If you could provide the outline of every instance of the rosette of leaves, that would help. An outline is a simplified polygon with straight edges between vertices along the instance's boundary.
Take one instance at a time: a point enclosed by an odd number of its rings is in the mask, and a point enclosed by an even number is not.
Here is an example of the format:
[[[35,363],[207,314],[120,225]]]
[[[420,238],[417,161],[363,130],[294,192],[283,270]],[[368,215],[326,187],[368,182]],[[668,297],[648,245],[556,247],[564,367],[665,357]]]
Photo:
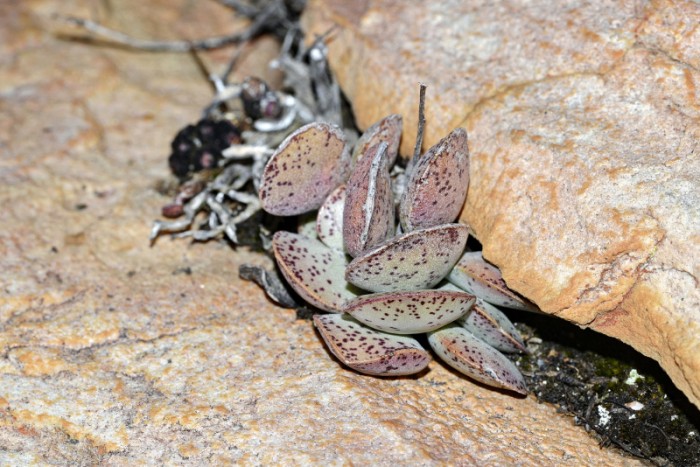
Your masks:
[[[277,231],[272,238],[272,251],[284,279],[308,304],[325,312],[314,315],[314,323],[331,352],[346,366],[362,373],[381,376],[407,375],[421,372],[431,360],[431,355],[414,335],[425,334],[435,354],[459,372],[488,385],[526,394],[528,389],[518,368],[500,352],[526,352],[517,330],[495,305],[527,309],[531,306],[507,288],[497,268],[484,261],[480,252],[465,251],[469,226],[456,222],[465,200],[469,182],[469,156],[466,130],[458,127],[409,166],[410,174],[395,167],[403,123],[399,115],[391,115],[369,128],[351,151],[341,130],[325,123],[310,123],[291,134],[272,155],[263,172],[259,193],[262,207],[271,214],[287,216],[316,212],[315,221],[296,232]],[[402,190],[395,185],[396,175],[405,177]]]

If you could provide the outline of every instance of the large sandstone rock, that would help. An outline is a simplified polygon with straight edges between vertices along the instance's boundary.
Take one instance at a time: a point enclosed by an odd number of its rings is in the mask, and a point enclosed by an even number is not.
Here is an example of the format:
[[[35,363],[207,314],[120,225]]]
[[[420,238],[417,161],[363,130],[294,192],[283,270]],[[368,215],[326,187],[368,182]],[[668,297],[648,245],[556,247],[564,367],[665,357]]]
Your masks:
[[[402,113],[407,130],[401,146],[403,154],[412,154],[419,82],[428,84],[426,148],[456,126],[465,126],[470,134],[471,182],[463,217],[483,245],[485,256],[500,267],[509,285],[539,305],[544,311],[623,340],[657,361],[696,405],[700,406],[700,96],[700,4],[691,1],[565,2],[463,2],[455,0],[433,2],[313,0],[304,21],[308,31],[319,33],[339,24],[330,47],[331,62],[363,128],[388,113]]]
[[[211,92],[189,55],[141,54],[58,40],[44,29],[56,11],[94,17],[141,37],[197,37],[224,33],[241,26],[214,2],[166,1],[63,2],[54,0],[0,3],[0,372],[0,464],[119,465],[168,464],[315,465],[338,464],[420,465],[441,464],[511,465],[518,464],[638,465],[615,452],[600,450],[595,440],[552,407],[483,388],[435,363],[419,378],[382,379],[363,376],[343,368],[328,354],[309,320],[297,320],[293,311],[273,307],[255,285],[238,279],[237,268],[243,261],[270,265],[265,257],[214,243],[193,245],[162,239],[151,249],[147,240],[151,222],[167,200],[153,186],[167,175],[168,143],[178,129],[196,118]],[[272,42],[260,40],[246,57],[239,73],[265,74],[265,64],[276,52]],[[203,54],[204,61],[220,68],[229,53]]]

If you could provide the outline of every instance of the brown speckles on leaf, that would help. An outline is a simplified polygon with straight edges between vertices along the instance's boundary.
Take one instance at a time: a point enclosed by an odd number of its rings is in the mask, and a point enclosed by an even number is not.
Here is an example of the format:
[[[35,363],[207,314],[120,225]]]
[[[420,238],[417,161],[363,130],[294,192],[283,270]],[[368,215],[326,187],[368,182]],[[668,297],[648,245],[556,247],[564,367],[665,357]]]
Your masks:
[[[523,376],[513,363],[495,349],[477,338],[464,328],[454,325],[450,325],[432,332],[428,336],[429,343],[433,349],[444,361],[457,370],[470,377],[487,385],[504,388],[522,394],[527,394],[527,388]]]
[[[340,312],[345,303],[356,296],[343,279],[344,271],[347,261],[342,253],[331,249],[319,241],[302,236],[294,233],[279,231],[273,237],[272,245],[275,258],[285,279],[302,298],[311,304],[323,310],[334,312]]]
[[[437,284],[452,268],[464,250],[468,234],[468,228],[462,224],[448,224],[410,232],[399,237],[394,238],[354,259],[347,267],[345,277],[351,283],[363,289],[375,292],[389,292],[403,290],[416,290],[429,288]],[[417,268],[413,263],[427,261],[423,267]]]
[[[415,339],[407,336],[398,336],[377,331],[362,325],[347,314],[333,314],[329,315],[314,315],[314,321],[315,325],[331,351],[342,363],[359,372],[372,375],[383,376],[396,376],[413,374],[422,371],[431,360],[430,356]]]
[[[412,173],[401,201],[400,208],[400,221],[405,231],[452,222],[458,217],[464,203],[468,189],[469,181],[469,156],[466,131],[461,128],[457,128],[430,149],[419,161]]]
[[[463,292],[432,290],[422,290],[381,293],[363,295],[353,300],[347,304],[343,311],[350,314],[359,321],[375,329],[396,334],[413,334],[426,332],[434,330],[460,318],[469,311],[475,300],[474,296]]]
[[[492,305],[479,298],[477,298],[472,310],[466,315],[455,322],[492,347],[504,352],[527,352],[527,349],[519,333],[515,327],[502,312]]]
[[[350,163],[350,157],[344,134],[340,129],[325,123],[311,123],[297,130],[286,138],[269,160],[263,172],[260,186],[259,195],[263,208],[272,214],[285,216],[301,214],[318,208],[329,193],[345,179]]]
[[[358,140],[353,151],[352,159],[356,162],[362,159],[367,151],[372,147],[381,142],[385,142],[388,146],[387,152],[388,166],[391,167],[394,163],[397,157],[401,137],[403,120],[401,116],[397,114],[393,114],[375,123],[364,132]]]

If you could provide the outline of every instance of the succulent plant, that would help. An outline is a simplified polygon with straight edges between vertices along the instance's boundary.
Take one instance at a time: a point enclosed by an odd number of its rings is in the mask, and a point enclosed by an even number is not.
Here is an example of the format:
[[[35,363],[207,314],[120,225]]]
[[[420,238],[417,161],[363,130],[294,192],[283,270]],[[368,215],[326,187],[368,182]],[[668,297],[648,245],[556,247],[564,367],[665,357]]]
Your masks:
[[[485,384],[524,394],[528,392],[520,371],[501,352],[526,352],[518,331],[494,305],[529,309],[533,307],[508,288],[496,268],[485,261],[479,252],[465,251],[469,227],[456,222],[467,195],[469,180],[469,157],[466,131],[458,127],[409,166],[410,174],[395,166],[402,127],[401,116],[391,115],[373,125],[350,151],[340,130],[324,123],[310,123],[290,135],[269,159],[260,182],[261,207],[275,215],[296,215],[318,210],[314,224],[305,224],[301,233],[277,231],[272,238],[272,251],[283,277],[300,297],[314,307],[325,312],[314,315],[314,324],[330,350],[342,363],[359,372],[379,376],[392,376],[419,373],[430,363],[431,355],[413,335],[425,333],[434,353],[458,371]]]

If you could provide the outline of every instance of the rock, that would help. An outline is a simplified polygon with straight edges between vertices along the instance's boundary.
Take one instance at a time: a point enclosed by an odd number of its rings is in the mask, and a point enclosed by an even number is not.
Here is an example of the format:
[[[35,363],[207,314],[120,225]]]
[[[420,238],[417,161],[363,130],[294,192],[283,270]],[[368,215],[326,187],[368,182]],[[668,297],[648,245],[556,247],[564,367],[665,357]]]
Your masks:
[[[57,39],[45,29],[53,12],[93,17],[143,38],[201,37],[229,32],[241,27],[216,2],[158,1],[69,2],[42,0],[0,4],[0,258],[0,465],[59,464],[333,464],[555,464],[564,459],[580,465],[640,465],[614,451],[600,450],[596,441],[551,406],[537,404],[534,397],[520,399],[481,387],[434,362],[421,377],[386,379],[362,376],[344,368],[327,353],[311,322],[273,305],[256,285],[237,278],[241,263],[272,264],[266,257],[216,243],[194,244],[162,238],[151,248],[147,240],[151,224],[169,198],[155,188],[168,177],[167,158],[170,140],[181,127],[196,120],[211,94],[190,55],[144,54]],[[266,62],[277,53],[274,42],[259,40],[240,67],[237,80],[250,73],[266,75]],[[220,71],[231,50],[203,55],[204,62]]]
[[[428,84],[426,148],[458,125],[468,128],[471,157],[471,184],[462,217],[483,245],[485,257],[501,268],[508,285],[540,306],[546,312],[613,336],[657,360],[694,404],[700,407],[700,190],[700,101],[698,87],[700,80],[700,6],[697,2],[553,3],[548,1],[479,3],[457,1],[429,2],[312,0],[304,20],[307,31],[319,33],[339,24],[330,45],[330,60],[362,128],[389,113],[400,113],[405,121],[401,153],[411,155],[416,133],[418,82]]]

